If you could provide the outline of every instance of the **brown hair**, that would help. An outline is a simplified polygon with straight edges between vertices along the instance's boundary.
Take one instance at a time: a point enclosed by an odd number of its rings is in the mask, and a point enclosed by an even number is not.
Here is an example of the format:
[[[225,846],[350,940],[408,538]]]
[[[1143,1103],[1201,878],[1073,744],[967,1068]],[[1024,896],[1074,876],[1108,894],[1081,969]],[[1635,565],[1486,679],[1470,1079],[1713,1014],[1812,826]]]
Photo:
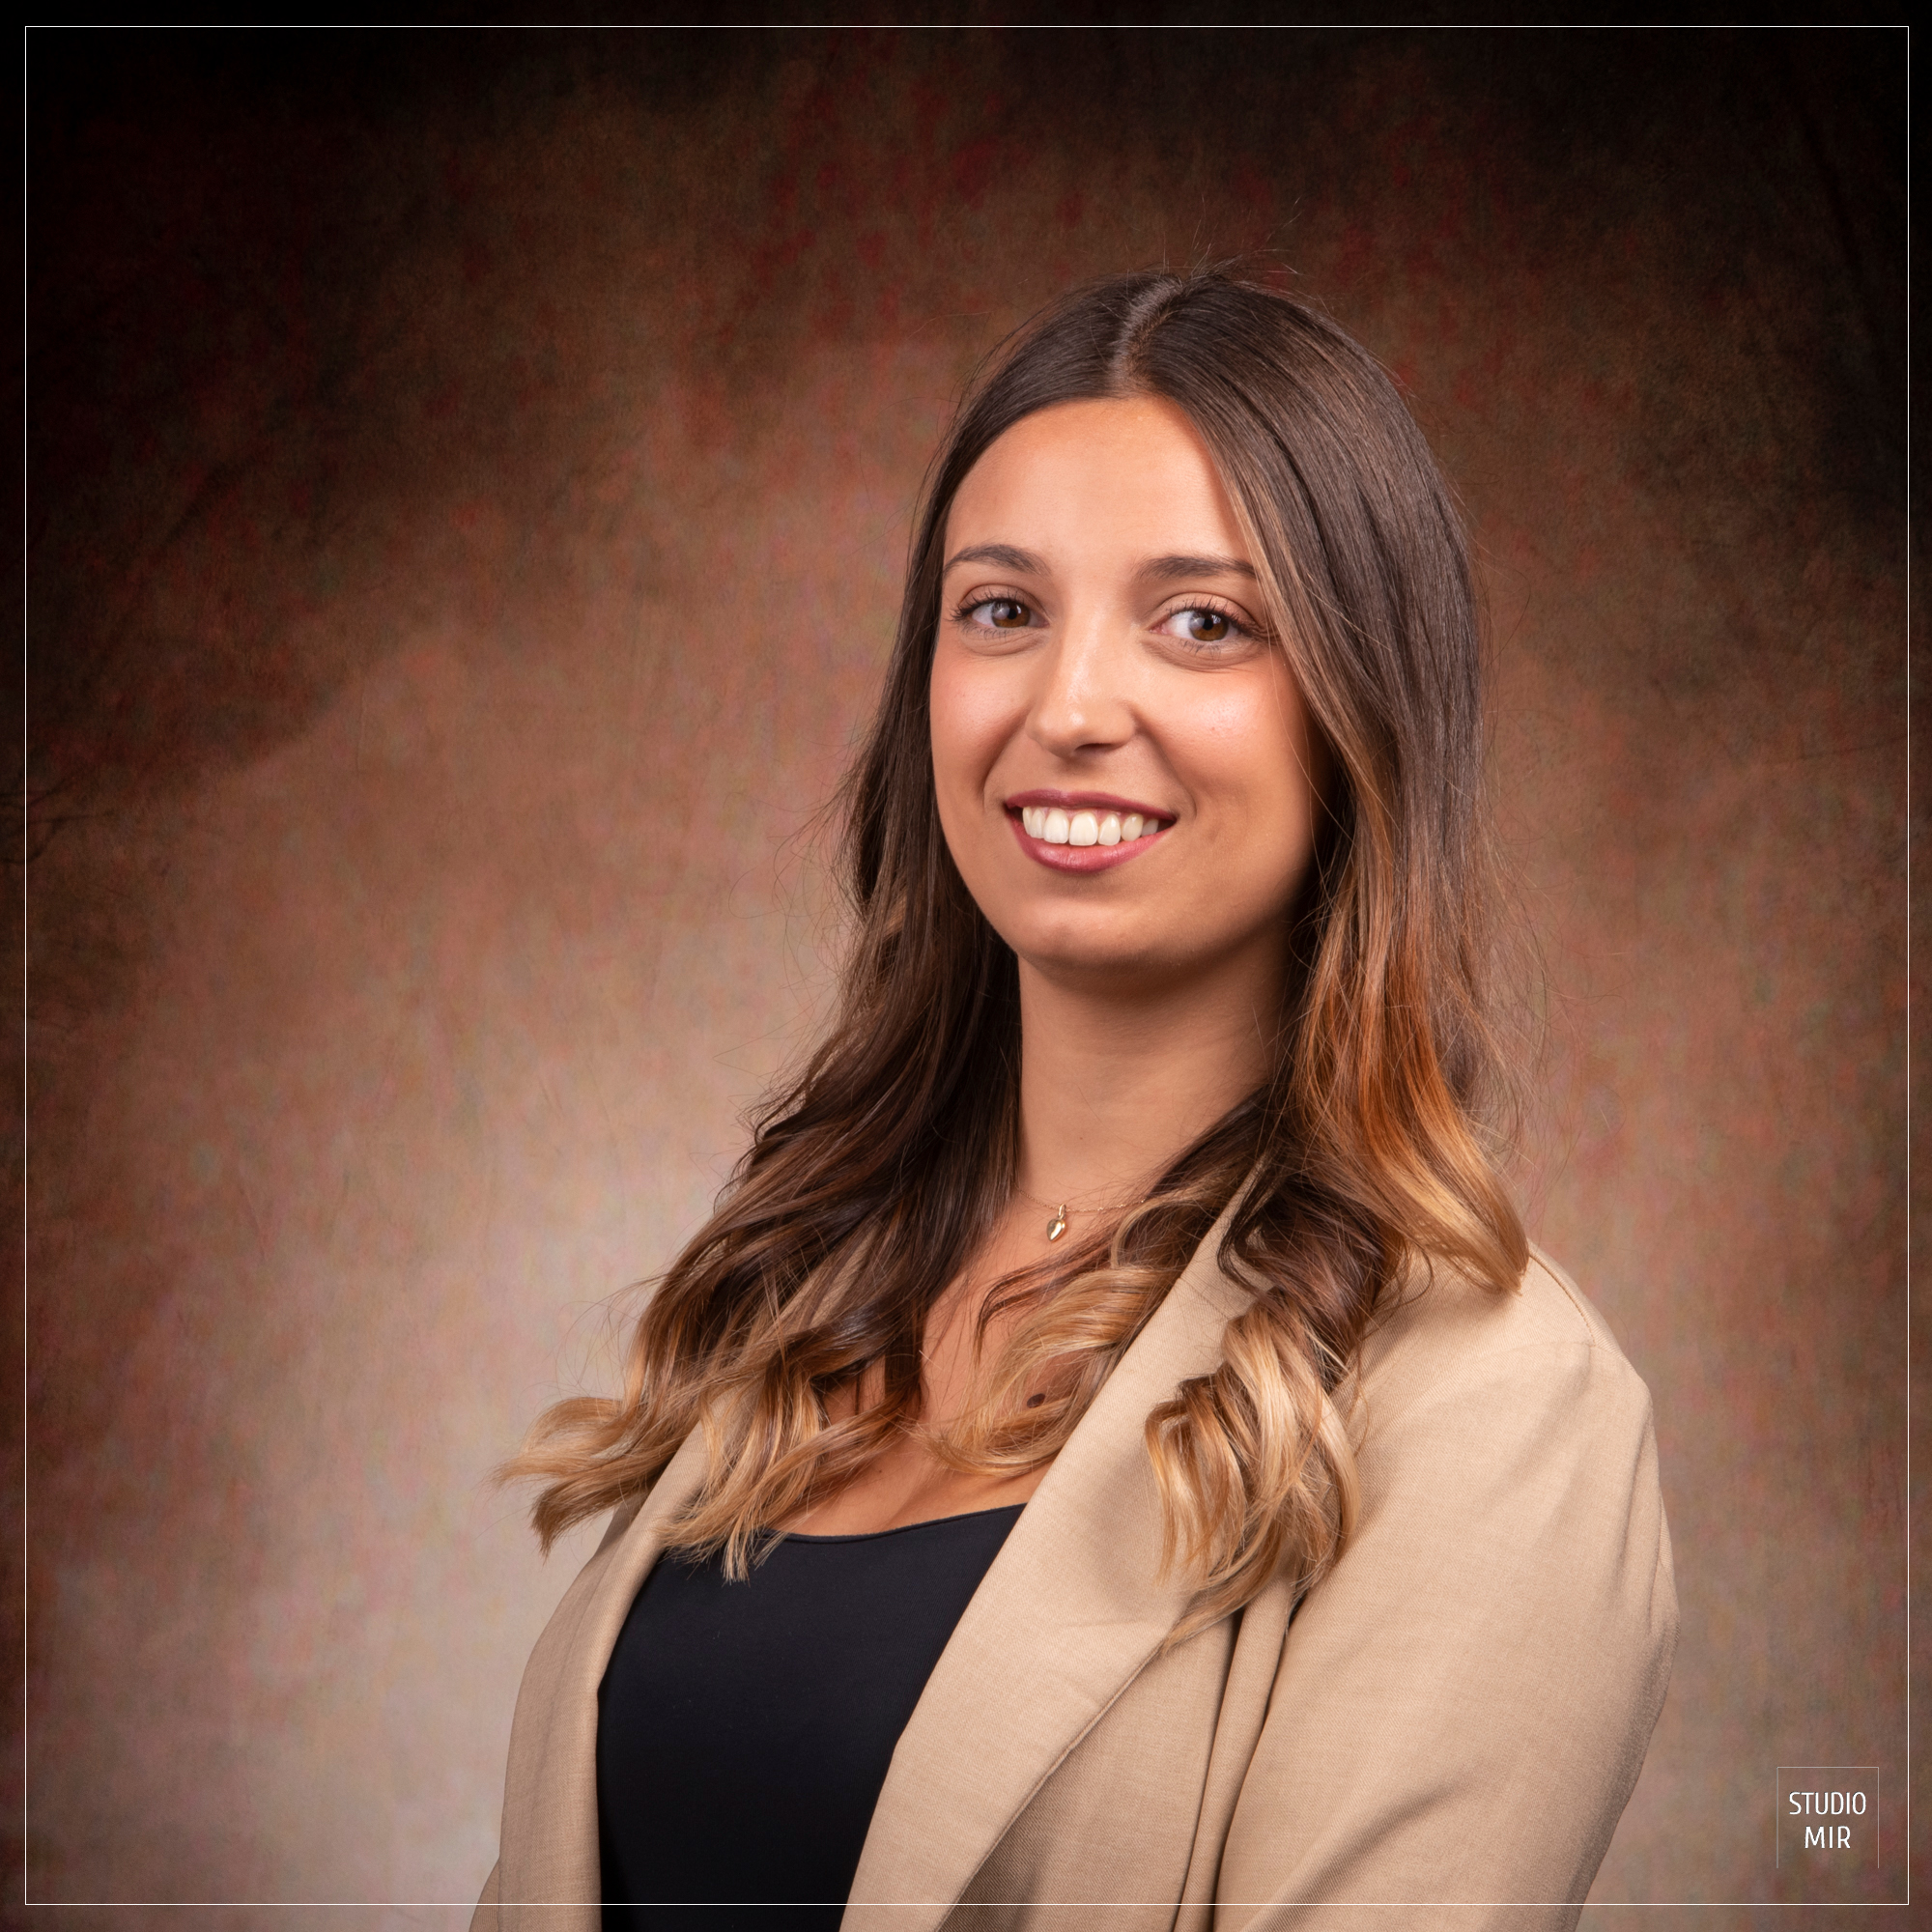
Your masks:
[[[1166,1513],[1168,1549],[1199,1578],[1188,1631],[1245,1602],[1284,1561],[1311,1580],[1334,1556],[1352,1518],[1353,1465],[1333,1397],[1374,1315],[1407,1268],[1446,1264],[1499,1291],[1515,1286],[1527,1253],[1488,1136],[1500,1062],[1485,1015],[1487,858],[1476,809],[1482,752],[1478,622],[1460,521],[1422,437],[1376,360],[1311,307],[1228,273],[1123,275],[1067,295],[997,350],[971,386],[928,478],[879,713],[845,788],[844,862],[855,925],[836,1024],[806,1065],[754,1117],[753,1142],[710,1219],[664,1276],[636,1322],[621,1397],[554,1405],[505,1473],[542,1480],[532,1516],[542,1540],[643,1490],[697,1424],[710,1447],[709,1477],[671,1539],[744,1573],[764,1529],[836,1488],[919,1415],[923,1321],[1009,1197],[1017,1147],[1018,1001],[1015,960],[967,894],[944,842],[935,803],[927,707],[947,515],[961,481],[996,437],[1035,411],[1069,400],[1152,394],[1183,410],[1211,451],[1251,548],[1270,620],[1327,749],[1333,775],[1314,866],[1292,919],[1294,960],[1268,1080],[1175,1159],[1146,1201],[1057,1265],[1000,1283],[987,1307],[1020,1310],[979,1408],[934,1447],[956,1466],[1016,1471],[1055,1455],[1200,1240],[1239,1191],[1218,1260],[1251,1299],[1228,1325],[1223,1361],[1149,1416],[1146,1436]],[[874,1365],[881,1394],[844,1420],[829,1422],[824,1398]]]

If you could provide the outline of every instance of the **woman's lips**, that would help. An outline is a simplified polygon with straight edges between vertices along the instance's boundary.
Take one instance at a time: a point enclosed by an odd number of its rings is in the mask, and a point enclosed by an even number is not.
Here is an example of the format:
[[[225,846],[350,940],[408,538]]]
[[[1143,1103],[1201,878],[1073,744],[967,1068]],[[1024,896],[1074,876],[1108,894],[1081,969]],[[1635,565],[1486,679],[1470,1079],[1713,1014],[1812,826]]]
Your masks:
[[[1027,794],[1008,801],[1007,815],[1023,852],[1053,870],[1083,873],[1102,870],[1127,862],[1151,846],[1173,821],[1144,810],[1120,810],[1129,802]]]
[[[1138,800],[1095,790],[1066,791],[1055,788],[1041,787],[1009,794],[1004,801],[1006,809],[1025,810],[1030,808],[1061,809],[1070,814],[1085,810],[1099,814],[1111,812],[1122,815],[1136,814],[1145,820],[1166,825],[1174,822],[1174,811]]]

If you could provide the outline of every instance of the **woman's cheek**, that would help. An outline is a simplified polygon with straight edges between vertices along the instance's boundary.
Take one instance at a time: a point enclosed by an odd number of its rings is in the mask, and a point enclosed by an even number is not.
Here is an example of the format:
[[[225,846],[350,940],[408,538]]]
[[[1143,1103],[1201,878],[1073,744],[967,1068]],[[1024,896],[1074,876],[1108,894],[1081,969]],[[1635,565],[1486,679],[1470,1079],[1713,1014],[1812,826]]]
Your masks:
[[[1192,674],[1167,694],[1164,707],[1172,734],[1220,760],[1265,763],[1278,756],[1293,738],[1300,706],[1292,689],[1284,690],[1265,660],[1214,672]]]
[[[935,777],[943,795],[977,798],[1013,726],[1011,678],[999,675],[1004,667],[980,663],[962,652],[947,650],[943,644],[935,659],[929,697]]]
[[[1258,664],[1250,673],[1199,681],[1166,709],[1166,734],[1171,759],[1183,781],[1232,801],[1238,799],[1264,817],[1305,817],[1312,793],[1308,767],[1312,761],[1298,694]]]

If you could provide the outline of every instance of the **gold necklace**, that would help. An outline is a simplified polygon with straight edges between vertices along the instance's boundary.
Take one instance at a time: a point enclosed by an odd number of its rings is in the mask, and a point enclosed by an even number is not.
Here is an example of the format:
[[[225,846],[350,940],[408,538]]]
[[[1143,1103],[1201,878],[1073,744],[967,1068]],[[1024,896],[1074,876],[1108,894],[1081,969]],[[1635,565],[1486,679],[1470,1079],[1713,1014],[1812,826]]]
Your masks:
[[[1015,1185],[1012,1192],[1037,1207],[1049,1208],[1049,1218],[1045,1231],[1048,1243],[1056,1242],[1067,1232],[1069,1211],[1084,1214],[1103,1214],[1122,1211],[1132,1205],[1131,1201],[1088,1208],[1072,1208],[1065,1201],[1054,1207]]]

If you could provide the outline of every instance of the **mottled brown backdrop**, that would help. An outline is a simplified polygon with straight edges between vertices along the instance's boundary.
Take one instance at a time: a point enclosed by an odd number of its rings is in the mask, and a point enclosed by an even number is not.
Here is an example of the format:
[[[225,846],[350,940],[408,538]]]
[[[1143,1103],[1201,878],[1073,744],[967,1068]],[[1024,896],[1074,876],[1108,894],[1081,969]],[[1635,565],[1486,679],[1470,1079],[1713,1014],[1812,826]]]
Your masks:
[[[1098,271],[1239,255],[1323,304],[1396,372],[1468,507],[1493,632],[1496,810],[1546,971],[1545,1055],[1520,1187],[1534,1231],[1593,1293],[1653,1390],[1685,1624],[1669,1704],[1594,1896],[1607,1902],[1902,1896],[1905,1459],[1905,43],[1899,33],[817,32],[29,38],[27,1326],[25,1885],[33,1900],[455,1901],[489,1866],[517,1674],[583,1545],[544,1565],[489,1469],[557,1390],[609,1381],[610,1297],[669,1258],[736,1156],[741,1111],[814,1023],[838,936],[815,825],[876,689],[920,472],[974,358],[1047,296]],[[1789,1763],[1884,1767],[1882,1870],[1773,1859],[1776,1768]],[[1758,1915],[1669,1906],[1644,1922],[1743,1925]],[[457,1923],[426,1904],[352,1922]]]

